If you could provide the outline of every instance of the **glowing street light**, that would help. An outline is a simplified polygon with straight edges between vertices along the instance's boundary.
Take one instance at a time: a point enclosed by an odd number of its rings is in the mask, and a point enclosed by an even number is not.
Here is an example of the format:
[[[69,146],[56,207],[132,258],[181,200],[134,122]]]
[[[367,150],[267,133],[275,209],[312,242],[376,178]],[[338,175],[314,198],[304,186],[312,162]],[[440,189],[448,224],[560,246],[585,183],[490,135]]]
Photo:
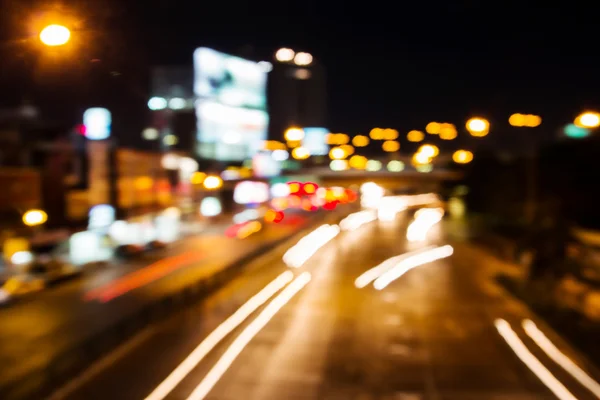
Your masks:
[[[330,159],[335,160],[341,160],[347,157],[347,155],[345,151],[340,147],[335,147],[331,149],[329,153]]]
[[[439,153],[439,149],[437,146],[429,144],[424,144],[426,145],[422,145],[418,150],[418,153],[422,154],[429,158],[431,158],[436,157]]]
[[[476,117],[468,120],[465,126],[472,136],[477,137],[482,137],[486,136],[489,132],[489,125],[490,127],[489,121],[483,118]]]
[[[40,40],[44,45],[52,47],[61,46],[66,44],[70,39],[71,33],[69,29],[65,26],[56,24],[52,24],[47,26],[41,31],[39,36]]]
[[[427,124],[426,128],[426,132],[430,134],[439,134],[441,127],[442,124],[441,124],[437,122],[431,122]]]
[[[352,144],[356,147],[364,147],[368,145],[370,141],[368,137],[363,135],[356,135],[352,140]]]
[[[576,118],[574,122],[576,126],[582,128],[591,129],[596,128],[600,126],[600,113],[588,111],[581,114]]]
[[[284,138],[288,141],[294,142],[298,141],[302,141],[303,140],[305,135],[303,130],[299,128],[290,128],[284,133]]]
[[[440,139],[445,140],[452,140],[456,138],[457,136],[457,132],[456,128],[453,124],[449,123],[443,123],[445,124],[441,124],[441,126],[439,130],[439,135]]]
[[[413,161],[413,165],[422,165],[431,163],[432,157],[427,155],[427,154],[420,152],[418,152],[414,154],[412,161]]]
[[[364,170],[366,167],[368,161],[366,157],[358,155],[353,155],[349,160],[349,166],[352,168],[359,170]]]
[[[299,66],[306,66],[310,65],[313,61],[313,57],[310,53],[300,52],[295,55],[294,59],[294,63]]]
[[[37,209],[33,209],[26,212],[25,213],[22,218],[23,222],[26,226],[32,227],[41,225],[46,222],[48,218],[47,213],[42,210]]]
[[[204,179],[203,184],[204,188],[208,190],[216,190],[222,187],[223,183],[223,181],[220,176],[213,175],[209,175]]]
[[[528,114],[521,114],[517,113],[513,114],[509,117],[509,125],[516,127],[536,127],[540,125],[542,121],[541,117],[536,115]]]
[[[456,150],[458,151],[454,152],[452,157],[454,162],[458,163],[459,164],[466,164],[472,161],[473,159],[473,153],[469,151],[465,150]]]
[[[384,152],[397,152],[400,148],[400,143],[396,141],[390,140],[386,141],[384,141],[382,145],[382,148]]]
[[[287,48],[282,48],[278,50],[277,51],[275,55],[276,60],[280,62],[288,62],[293,60],[295,55],[295,54],[294,50]]]
[[[304,147],[297,147],[292,150],[292,157],[297,160],[304,160],[310,157],[310,153],[308,149]]]
[[[419,142],[423,140],[425,136],[423,132],[416,130],[411,130],[407,135],[407,137],[408,141],[413,142]]]

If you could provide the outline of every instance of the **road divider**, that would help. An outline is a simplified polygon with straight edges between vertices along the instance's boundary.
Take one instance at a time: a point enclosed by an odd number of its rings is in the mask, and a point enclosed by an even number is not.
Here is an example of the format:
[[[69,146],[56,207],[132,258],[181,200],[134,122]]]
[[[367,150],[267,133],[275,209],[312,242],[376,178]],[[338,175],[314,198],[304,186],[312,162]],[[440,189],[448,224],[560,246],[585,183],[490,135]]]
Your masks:
[[[410,252],[397,256],[390,258],[386,260],[380,264],[370,269],[358,277],[355,281],[355,286],[358,288],[364,288],[379,277],[397,264],[409,258],[424,252],[435,248],[435,246],[428,246],[428,247]]]

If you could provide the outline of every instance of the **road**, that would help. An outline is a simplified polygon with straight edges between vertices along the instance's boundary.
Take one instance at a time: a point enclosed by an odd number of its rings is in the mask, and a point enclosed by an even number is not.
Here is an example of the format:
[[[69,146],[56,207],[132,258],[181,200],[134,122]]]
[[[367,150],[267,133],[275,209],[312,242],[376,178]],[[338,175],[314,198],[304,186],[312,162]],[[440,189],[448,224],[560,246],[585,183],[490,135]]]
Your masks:
[[[168,248],[134,261],[115,261],[108,265],[88,272],[80,278],[34,294],[0,309],[0,384],[12,381],[34,369],[42,367],[60,352],[75,346],[130,315],[152,301],[179,290],[191,282],[210,275],[262,246],[283,238],[302,228],[309,220],[305,217],[300,216],[289,222],[285,221],[278,225],[269,225],[259,232],[243,240],[225,237],[222,230],[208,229],[204,234],[192,236],[178,241]]]
[[[444,221],[431,229],[425,241],[413,243],[406,241],[407,225],[412,217],[406,212],[392,221],[373,221],[351,232],[342,232],[319,250],[298,269],[289,269],[281,259],[290,245],[283,245],[250,265],[245,272],[197,305],[145,331],[56,393],[51,400],[66,399],[144,399],[153,392],[153,399],[353,399],[516,400],[557,398],[549,387],[565,399],[594,399],[592,392],[549,357],[534,340],[520,324],[530,319],[560,350],[596,379],[595,370],[524,306],[504,292],[495,282],[494,277],[502,268],[491,256],[461,239],[465,235],[452,222]],[[432,246],[453,245],[453,255],[414,268],[378,291],[371,284],[358,288],[355,280],[369,269],[394,256]],[[239,308],[285,271],[293,271],[297,279],[277,293],[292,296],[288,304],[277,303],[280,298],[273,293],[272,301],[247,314],[239,326],[231,325],[232,332],[222,334],[223,340],[208,344]],[[174,370],[168,389],[160,397],[155,390]],[[207,346],[204,357],[198,356],[198,345]],[[531,369],[518,357],[516,351],[530,363]],[[299,281],[309,272],[310,282]]]

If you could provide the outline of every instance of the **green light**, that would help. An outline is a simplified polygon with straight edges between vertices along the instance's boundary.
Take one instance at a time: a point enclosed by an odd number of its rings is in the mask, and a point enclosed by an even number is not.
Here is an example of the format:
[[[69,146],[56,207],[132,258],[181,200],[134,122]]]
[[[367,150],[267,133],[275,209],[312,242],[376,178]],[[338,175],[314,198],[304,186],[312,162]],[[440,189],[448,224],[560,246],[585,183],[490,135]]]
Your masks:
[[[370,172],[375,172],[381,170],[382,166],[382,164],[380,161],[376,160],[368,160],[366,166],[366,170]]]
[[[387,165],[387,167],[388,171],[393,172],[399,172],[403,171],[405,166],[403,162],[401,161],[395,160],[391,160]]]
[[[428,173],[432,171],[433,170],[433,166],[430,164],[423,164],[425,165],[420,165],[416,167],[417,171],[423,173]]]
[[[565,126],[564,130],[564,134],[569,137],[572,138],[576,138],[578,139],[587,137],[590,133],[588,129],[579,127],[573,124],[569,124]]]

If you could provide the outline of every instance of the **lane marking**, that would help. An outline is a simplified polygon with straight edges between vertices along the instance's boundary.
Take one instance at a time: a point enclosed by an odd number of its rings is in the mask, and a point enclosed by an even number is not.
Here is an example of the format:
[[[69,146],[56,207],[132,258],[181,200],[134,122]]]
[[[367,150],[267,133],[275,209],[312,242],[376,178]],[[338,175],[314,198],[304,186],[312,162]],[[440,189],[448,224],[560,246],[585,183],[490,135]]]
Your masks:
[[[499,333],[517,356],[542,382],[549,389],[561,400],[578,400],[527,348],[507,321],[503,319],[496,319],[494,324]]]
[[[564,369],[597,397],[600,398],[600,384],[592,378],[582,369],[556,347],[538,327],[534,322],[529,319],[522,320],[522,325],[525,331],[538,346],[554,361]]]
[[[223,322],[206,337],[170,375],[153,390],[144,400],[162,400],[193,370],[208,353],[230,333],[242,323],[255,311],[266,302],[280,290],[293,280],[294,274],[290,271],[286,271],[281,274],[245,303],[233,314]]]
[[[269,303],[261,313],[247,326],[227,349],[213,367],[207,374],[186,400],[203,400],[226,372],[235,360],[249,343],[276,314],[286,304],[311,280],[311,273],[305,272],[300,275]]]
[[[361,275],[355,280],[355,286],[358,288],[364,288],[384,273],[390,269],[397,263],[401,261],[425,251],[435,248],[435,246],[428,246],[428,247],[421,249],[405,253],[401,255],[390,258],[381,263],[365,272]]]
[[[283,256],[283,260],[286,265],[291,268],[299,268],[319,250],[340,233],[340,229],[338,225],[332,225],[324,224],[298,241],[298,243],[288,250]]]
[[[386,272],[384,273],[374,281],[373,285],[377,290],[381,290],[388,286],[391,283],[399,278],[407,272],[416,267],[451,256],[454,252],[453,247],[449,245],[434,248],[412,256],[399,262]]]

